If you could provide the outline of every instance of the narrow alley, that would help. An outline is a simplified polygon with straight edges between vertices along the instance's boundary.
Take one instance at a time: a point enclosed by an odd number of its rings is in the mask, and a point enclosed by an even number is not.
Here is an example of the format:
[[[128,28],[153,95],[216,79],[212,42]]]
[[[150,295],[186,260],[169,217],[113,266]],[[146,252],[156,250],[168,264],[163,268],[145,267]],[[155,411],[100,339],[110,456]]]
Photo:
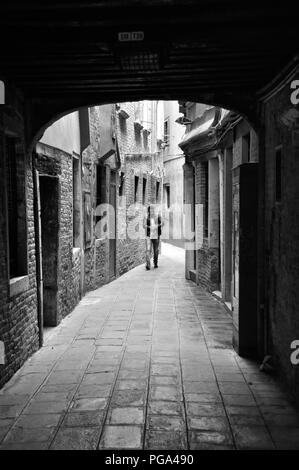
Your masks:
[[[258,363],[240,358],[231,346],[231,318],[222,303],[184,277],[185,250],[163,243],[159,269],[145,270],[144,265],[138,266],[112,282],[86,295],[72,312],[56,327],[46,331],[44,346],[29,359],[0,392],[0,449],[264,449],[299,449],[299,420],[286,395],[271,376],[259,371]]]

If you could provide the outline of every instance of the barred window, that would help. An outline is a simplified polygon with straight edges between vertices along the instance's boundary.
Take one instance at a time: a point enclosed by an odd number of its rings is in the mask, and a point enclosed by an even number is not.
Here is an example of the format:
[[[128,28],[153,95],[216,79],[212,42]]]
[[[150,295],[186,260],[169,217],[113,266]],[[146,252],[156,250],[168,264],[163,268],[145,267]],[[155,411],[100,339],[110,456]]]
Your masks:
[[[147,183],[147,179],[145,178],[143,178],[143,182],[142,195],[142,202],[144,206],[146,203],[146,195]]]
[[[138,202],[138,195],[139,181],[139,177],[137,176],[135,176],[134,181],[134,201],[135,203]]]
[[[159,200],[160,194],[160,183],[158,180],[156,183],[156,202],[160,201]]]

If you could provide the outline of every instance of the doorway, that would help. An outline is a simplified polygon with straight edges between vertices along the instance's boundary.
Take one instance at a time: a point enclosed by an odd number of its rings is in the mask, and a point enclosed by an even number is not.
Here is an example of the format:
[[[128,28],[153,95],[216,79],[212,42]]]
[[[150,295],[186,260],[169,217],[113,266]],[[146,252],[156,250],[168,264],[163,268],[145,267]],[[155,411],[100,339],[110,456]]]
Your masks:
[[[41,249],[43,289],[43,327],[57,326],[58,321],[58,265],[59,243],[59,177],[55,176],[41,175],[39,177],[40,208],[41,244]]]

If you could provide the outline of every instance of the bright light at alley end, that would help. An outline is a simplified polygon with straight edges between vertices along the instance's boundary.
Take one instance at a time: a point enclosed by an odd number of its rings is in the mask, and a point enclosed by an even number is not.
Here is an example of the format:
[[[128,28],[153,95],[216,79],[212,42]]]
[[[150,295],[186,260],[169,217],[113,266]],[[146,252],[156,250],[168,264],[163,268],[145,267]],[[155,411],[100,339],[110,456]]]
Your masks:
[[[0,105],[3,104],[5,104],[5,86],[4,82],[0,80]]]

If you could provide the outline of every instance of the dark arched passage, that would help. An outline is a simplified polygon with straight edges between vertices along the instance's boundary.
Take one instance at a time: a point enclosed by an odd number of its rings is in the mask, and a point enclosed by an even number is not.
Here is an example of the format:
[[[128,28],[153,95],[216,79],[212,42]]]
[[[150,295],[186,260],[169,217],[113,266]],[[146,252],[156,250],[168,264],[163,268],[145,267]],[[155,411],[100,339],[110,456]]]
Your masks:
[[[47,124],[65,113],[82,106],[142,99],[185,99],[218,105],[235,110],[247,116],[254,125],[258,124],[256,105],[256,93],[270,81],[296,54],[297,19],[291,7],[265,2],[251,2],[247,8],[237,0],[208,0],[204,2],[193,0],[157,0],[135,1],[106,0],[101,2],[79,2],[69,1],[62,4],[48,1],[41,4],[37,1],[2,4],[0,24],[0,40],[5,46],[2,51],[0,78],[7,83],[12,83],[25,95],[27,139],[28,144],[38,137]]]
[[[149,94],[147,90],[137,95],[133,95],[127,92],[112,94],[110,101],[107,95],[100,95],[88,97],[73,96],[68,99],[53,99],[45,98],[41,100],[34,99],[29,101],[30,126],[28,129],[28,147],[30,152],[36,143],[42,136],[47,127],[63,116],[80,108],[112,103],[119,102],[133,101],[147,99],[153,99],[170,100],[177,99],[181,100],[205,103],[212,105],[218,106],[235,111],[246,118],[250,122],[254,128],[259,129],[259,117],[257,105],[257,101],[254,101],[248,96],[230,93],[219,95],[212,93],[204,93],[198,94],[193,91],[181,93],[179,89],[171,94],[163,90],[157,90],[154,95]],[[168,90],[166,85],[165,90]]]

